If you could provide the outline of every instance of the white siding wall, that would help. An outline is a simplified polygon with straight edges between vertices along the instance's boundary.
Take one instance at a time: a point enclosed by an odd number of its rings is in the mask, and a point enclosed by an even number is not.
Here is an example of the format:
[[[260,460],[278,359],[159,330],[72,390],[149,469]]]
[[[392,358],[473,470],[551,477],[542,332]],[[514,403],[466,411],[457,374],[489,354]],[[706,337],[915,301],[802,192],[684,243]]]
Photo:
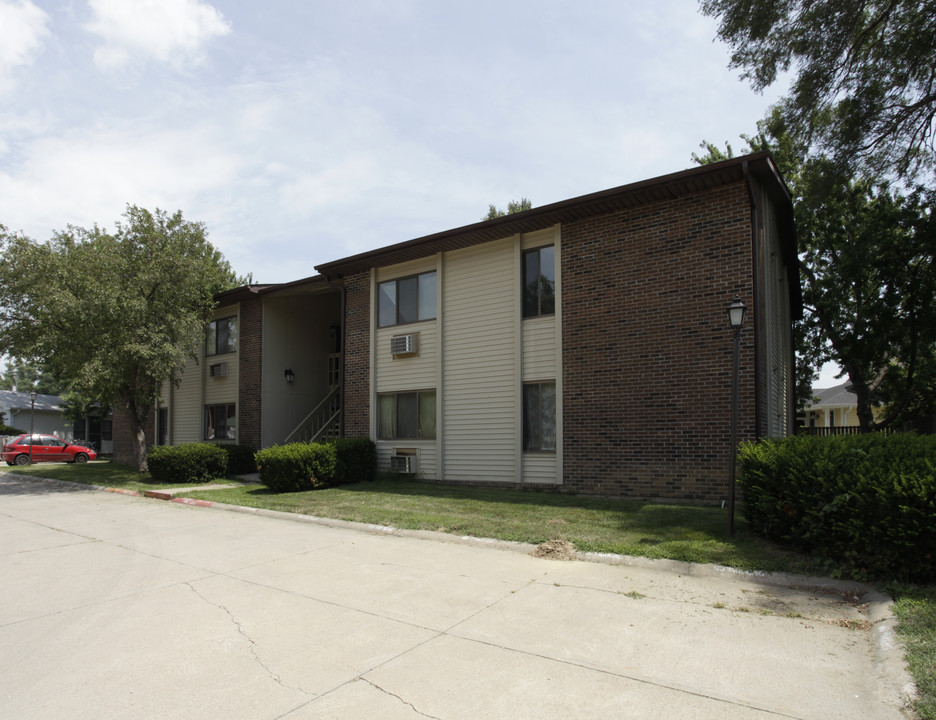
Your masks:
[[[389,469],[389,458],[396,452],[415,453],[419,476],[439,480],[561,483],[561,314],[523,320],[521,309],[521,250],[553,244],[557,251],[557,299],[561,297],[561,280],[559,276],[560,232],[558,227],[530,235],[513,237],[404,264],[379,269],[372,275],[372,298],[380,282],[434,270],[437,274],[437,315],[436,320],[377,329],[372,311],[372,434],[376,437],[376,397],[382,393],[435,389],[437,394],[437,437],[433,440],[377,441],[379,468]],[[557,389],[559,451],[523,453],[522,449],[522,387],[524,381],[555,381]],[[393,358],[389,348],[393,335],[418,334],[419,355]]]
[[[522,478],[524,482],[543,483],[561,483],[562,445],[561,329],[560,325],[561,277],[561,253],[560,228],[555,228],[523,236],[521,243],[523,251],[552,244],[556,251],[556,283],[557,311],[555,315],[523,319],[521,337],[522,349],[522,382],[555,381],[557,394],[557,452],[527,452],[522,455]],[[520,282],[519,274],[516,281]]]
[[[445,262],[443,359],[445,383],[443,401],[445,480],[464,480],[519,481],[520,412],[519,355],[519,251],[514,238],[448,253]]]
[[[186,361],[178,387],[171,388],[167,382],[163,388],[161,406],[169,406],[169,442],[174,445],[204,441],[204,405],[237,403],[239,392],[239,351],[204,358],[204,344],[198,353],[202,358],[198,363],[190,359]],[[239,305],[232,305],[217,309],[210,318],[217,319],[234,316],[239,318]],[[215,378],[209,377],[209,366],[225,362],[227,377]],[[241,341],[238,337],[238,350]]]
[[[791,325],[787,274],[781,251],[775,209],[765,192],[762,204],[766,248],[764,273],[766,309],[766,342],[767,358],[766,399],[767,405],[766,432],[769,437],[784,436],[791,431],[790,423],[792,419],[794,374],[791,344],[788,330]]]
[[[371,296],[376,304],[377,283],[436,270],[437,276],[436,320],[379,328],[373,327],[373,380],[375,394],[424,390],[436,390],[438,408],[441,391],[439,376],[439,334],[441,307],[438,292],[442,279],[438,256],[413,262],[380,269],[375,278]],[[383,470],[389,469],[390,457],[399,451],[416,454],[417,460],[417,476],[432,479],[439,478],[438,447],[440,442],[441,426],[437,412],[437,435],[435,439],[417,440],[377,440],[378,467]],[[390,340],[394,335],[418,334],[418,354],[394,358],[390,351]],[[372,411],[377,412],[375,403]]]
[[[202,440],[202,378],[199,365],[189,358],[186,362],[179,386],[172,390],[170,413],[170,444],[179,444],[193,442],[198,442]]]

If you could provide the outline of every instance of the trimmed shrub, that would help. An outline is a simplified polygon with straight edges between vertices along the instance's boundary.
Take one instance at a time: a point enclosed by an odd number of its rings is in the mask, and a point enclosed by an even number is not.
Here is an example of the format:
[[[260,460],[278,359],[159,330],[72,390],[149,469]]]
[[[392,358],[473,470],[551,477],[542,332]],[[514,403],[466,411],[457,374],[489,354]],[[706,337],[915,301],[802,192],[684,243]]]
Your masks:
[[[28,431],[20,430],[14,427],[0,424],[0,436],[9,436],[14,437],[23,434],[28,434]]]
[[[256,453],[256,461],[260,477],[260,482],[276,492],[295,492],[315,489],[328,486],[334,482],[336,467],[336,450],[333,444],[303,443],[293,443],[288,445],[266,448]]]
[[[739,451],[739,483],[743,488],[744,513],[753,532],[776,541],[787,543],[851,569],[855,576],[927,583],[936,579],[936,436],[866,434],[854,436],[813,437],[801,436],[743,444]]]
[[[191,443],[175,446],[155,446],[148,452],[147,461],[150,474],[155,481],[161,483],[203,483],[227,476],[227,454],[221,446],[207,443]]]
[[[376,444],[367,437],[355,437],[353,438],[338,438],[329,442],[334,445],[336,453],[336,467],[334,484],[344,484],[376,480],[377,459]]]
[[[257,473],[257,468],[255,458],[255,450],[247,446],[232,444],[234,445],[222,444],[217,446],[222,448],[227,455],[227,463],[228,473],[232,475],[243,475]]]

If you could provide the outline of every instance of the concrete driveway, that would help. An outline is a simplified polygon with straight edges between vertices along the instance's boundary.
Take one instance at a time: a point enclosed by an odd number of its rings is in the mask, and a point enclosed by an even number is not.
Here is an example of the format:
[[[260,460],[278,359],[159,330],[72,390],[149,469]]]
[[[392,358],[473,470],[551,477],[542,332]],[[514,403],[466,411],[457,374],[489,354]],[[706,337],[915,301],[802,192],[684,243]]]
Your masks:
[[[794,587],[702,566],[638,561],[633,565],[541,559],[484,543],[381,533],[366,529],[124,496],[0,474],[0,717],[10,719],[198,718],[307,720],[312,718],[373,719],[610,718],[899,719],[907,682],[884,599],[863,586]]]

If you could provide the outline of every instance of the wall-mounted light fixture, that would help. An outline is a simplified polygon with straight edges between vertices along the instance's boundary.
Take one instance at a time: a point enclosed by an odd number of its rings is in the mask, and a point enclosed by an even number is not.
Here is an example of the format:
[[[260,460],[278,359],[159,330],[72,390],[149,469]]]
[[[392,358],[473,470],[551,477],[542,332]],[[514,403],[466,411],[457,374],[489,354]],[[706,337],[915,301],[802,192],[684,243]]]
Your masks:
[[[295,380],[295,374],[292,369],[285,369],[284,375],[286,382],[292,384]]]

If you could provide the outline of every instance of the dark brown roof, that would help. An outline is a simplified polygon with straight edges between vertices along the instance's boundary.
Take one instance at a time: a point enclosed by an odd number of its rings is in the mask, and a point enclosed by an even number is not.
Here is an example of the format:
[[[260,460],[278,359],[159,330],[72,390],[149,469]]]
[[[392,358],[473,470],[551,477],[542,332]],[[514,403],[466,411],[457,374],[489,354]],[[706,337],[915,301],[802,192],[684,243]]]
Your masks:
[[[222,305],[229,302],[237,302],[249,300],[261,295],[266,295],[274,293],[287,293],[299,291],[308,288],[314,289],[319,285],[327,284],[327,278],[321,275],[316,275],[285,283],[242,286],[218,293],[215,297],[216,301]]]
[[[748,171],[769,191],[780,208],[781,215],[787,215],[789,229],[792,234],[792,209],[789,193],[769,154],[762,152],[707,165],[566,200],[510,215],[441,232],[318,265],[316,270],[326,276],[334,278],[368,269],[422,258],[440,251],[448,251],[499,239],[519,233],[527,233],[589,217],[670,199],[743,181]],[[791,252],[795,259],[795,242],[791,238]]]

